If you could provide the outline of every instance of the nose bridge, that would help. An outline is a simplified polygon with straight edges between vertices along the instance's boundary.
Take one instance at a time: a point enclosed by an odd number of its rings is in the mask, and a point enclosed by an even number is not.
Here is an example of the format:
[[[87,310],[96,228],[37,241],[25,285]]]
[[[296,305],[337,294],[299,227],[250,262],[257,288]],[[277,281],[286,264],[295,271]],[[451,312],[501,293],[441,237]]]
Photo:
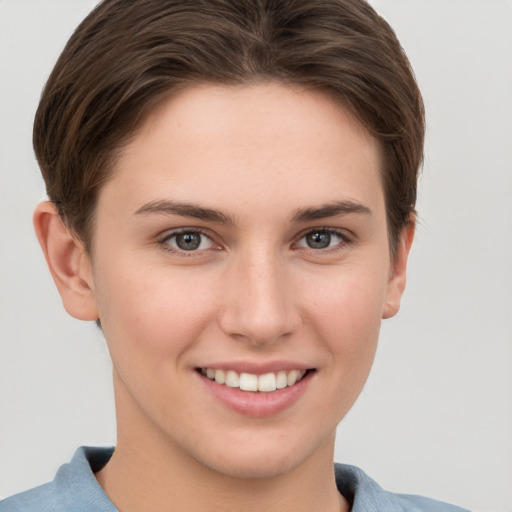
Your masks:
[[[290,274],[281,258],[271,248],[260,248],[239,254],[229,269],[229,275],[226,282],[227,288],[220,321],[222,329],[228,334],[248,339],[254,344],[260,344],[272,342],[287,334],[294,332],[300,322],[299,311],[294,301],[293,284]]]

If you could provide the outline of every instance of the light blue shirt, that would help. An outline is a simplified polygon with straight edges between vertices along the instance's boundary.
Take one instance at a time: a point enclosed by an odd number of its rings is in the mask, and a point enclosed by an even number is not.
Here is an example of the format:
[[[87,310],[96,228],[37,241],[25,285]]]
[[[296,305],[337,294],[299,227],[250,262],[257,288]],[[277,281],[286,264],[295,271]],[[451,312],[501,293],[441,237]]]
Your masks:
[[[118,512],[96,480],[94,473],[100,470],[109,460],[113,452],[113,448],[80,447],[69,464],[61,466],[52,482],[13,496],[0,502],[0,512]],[[351,512],[469,512],[455,506],[418,496],[393,494],[384,490],[361,470],[353,466],[336,464],[335,469],[337,486],[340,492],[352,505]]]

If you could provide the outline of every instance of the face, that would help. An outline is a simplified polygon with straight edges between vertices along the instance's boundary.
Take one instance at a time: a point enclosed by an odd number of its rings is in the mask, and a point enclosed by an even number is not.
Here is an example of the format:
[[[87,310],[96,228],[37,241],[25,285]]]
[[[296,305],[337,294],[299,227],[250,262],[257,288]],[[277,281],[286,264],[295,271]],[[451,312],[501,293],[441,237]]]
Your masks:
[[[156,110],[125,149],[116,164],[112,179],[104,185],[99,197],[91,262],[84,274],[90,286],[113,361],[120,446],[131,444],[147,451],[170,451],[223,474],[260,477],[284,473],[317,456],[332,458],[335,429],[361,391],[374,357],[381,318],[395,314],[403,285],[405,251],[399,251],[396,262],[390,261],[378,144],[353,117],[322,95],[272,83],[238,87],[202,86],[180,92]]]

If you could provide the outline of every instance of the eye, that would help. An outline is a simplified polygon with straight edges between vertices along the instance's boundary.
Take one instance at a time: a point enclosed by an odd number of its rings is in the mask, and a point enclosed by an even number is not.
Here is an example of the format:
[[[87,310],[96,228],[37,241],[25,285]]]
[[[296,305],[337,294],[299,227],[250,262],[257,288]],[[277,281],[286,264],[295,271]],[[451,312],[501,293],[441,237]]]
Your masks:
[[[175,252],[192,252],[206,250],[219,247],[207,235],[198,230],[186,229],[173,232],[167,235],[162,239],[161,243],[165,249]]]
[[[307,233],[298,241],[297,246],[317,250],[333,248],[349,243],[348,237],[342,233],[336,230],[326,229],[316,229]]]

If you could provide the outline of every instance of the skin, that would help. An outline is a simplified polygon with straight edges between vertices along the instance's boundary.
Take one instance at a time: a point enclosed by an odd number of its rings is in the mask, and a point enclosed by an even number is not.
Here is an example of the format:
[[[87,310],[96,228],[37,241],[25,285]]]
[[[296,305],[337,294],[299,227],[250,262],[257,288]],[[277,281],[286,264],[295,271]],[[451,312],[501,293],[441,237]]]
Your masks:
[[[336,427],[354,403],[367,378],[374,357],[381,320],[396,314],[405,285],[406,262],[414,231],[413,221],[404,230],[393,262],[390,258],[378,144],[356,119],[325,96],[272,82],[245,86],[198,86],[181,91],[156,109],[121,153],[111,178],[100,191],[91,255],[66,231],[50,202],[39,205],[34,216],[36,231],[68,313],[85,321],[100,318],[112,359],[118,423],[118,443],[112,459],[96,477],[119,510],[270,510],[348,510],[348,504],[336,491],[332,465]],[[250,417],[227,407],[210,393],[196,369],[225,363],[264,364],[285,361],[312,369],[305,391],[289,408],[266,417]],[[181,250],[174,232],[185,227],[202,240],[198,250]],[[330,241],[327,248],[313,248],[308,245],[315,233]],[[204,209],[217,212],[206,216]]]

